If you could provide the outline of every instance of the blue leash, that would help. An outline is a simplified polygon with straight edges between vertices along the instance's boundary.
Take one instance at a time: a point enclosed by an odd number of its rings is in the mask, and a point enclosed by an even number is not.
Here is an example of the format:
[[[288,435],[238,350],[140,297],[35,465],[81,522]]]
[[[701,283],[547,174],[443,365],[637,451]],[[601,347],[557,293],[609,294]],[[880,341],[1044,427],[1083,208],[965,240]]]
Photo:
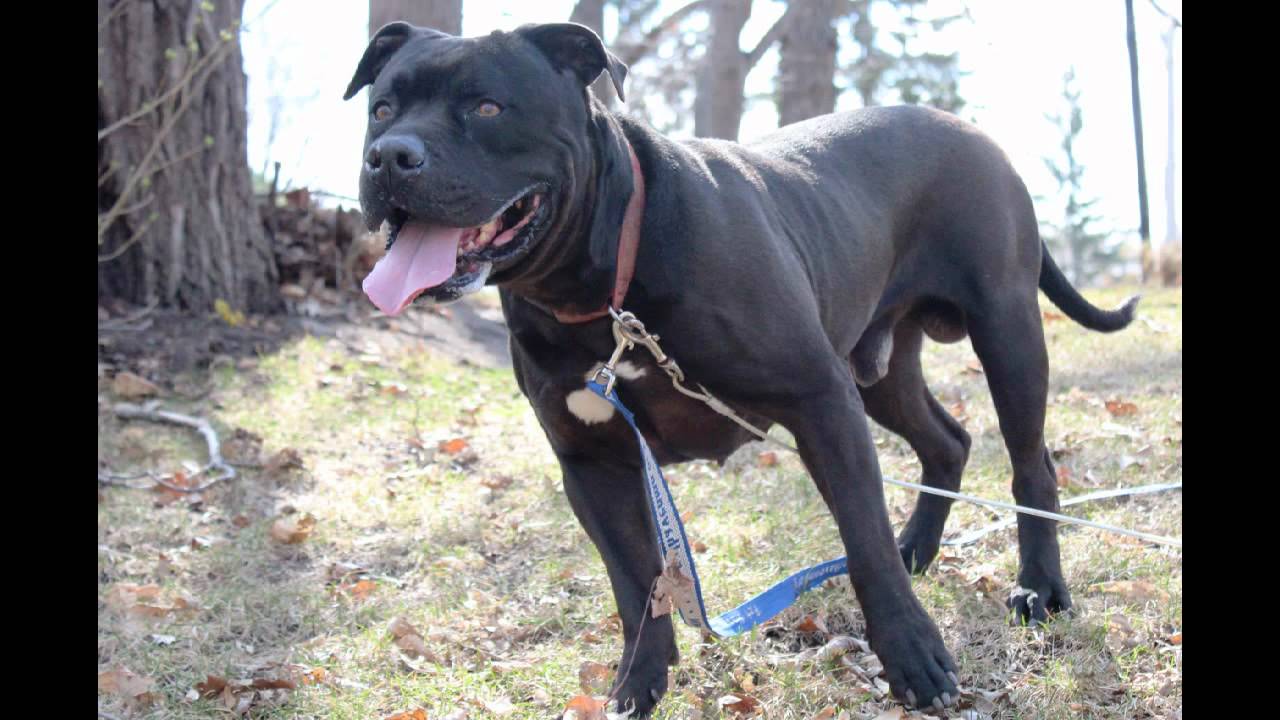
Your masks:
[[[664,564],[664,575],[675,572],[676,576],[692,582],[692,593],[676,593],[671,596],[672,602],[686,624],[725,638],[738,635],[770,619],[794,603],[800,595],[834,577],[847,573],[847,559],[842,557],[799,571],[765,591],[717,617],[708,617],[690,546],[680,517],[666,481],[631,413],[620,400],[615,390],[593,380],[586,384],[590,390],[613,405],[632,428],[640,448],[644,467],[646,490],[659,546],[660,558]]]

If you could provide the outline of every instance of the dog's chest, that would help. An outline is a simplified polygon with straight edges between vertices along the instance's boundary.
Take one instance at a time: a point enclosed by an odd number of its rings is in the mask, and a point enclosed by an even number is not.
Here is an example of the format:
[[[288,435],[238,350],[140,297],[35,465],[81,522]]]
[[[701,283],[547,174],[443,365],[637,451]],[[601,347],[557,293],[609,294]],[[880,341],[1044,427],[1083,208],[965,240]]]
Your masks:
[[[667,375],[648,358],[638,354],[617,364],[618,393],[622,402],[634,414],[637,424],[658,461],[668,463],[696,459],[722,460],[751,438],[745,431],[701,402],[676,391]],[[541,421],[556,444],[572,451],[591,455],[610,454],[632,462],[637,459],[620,455],[637,452],[633,431],[613,405],[585,387],[602,362],[544,379],[538,392],[530,398]]]

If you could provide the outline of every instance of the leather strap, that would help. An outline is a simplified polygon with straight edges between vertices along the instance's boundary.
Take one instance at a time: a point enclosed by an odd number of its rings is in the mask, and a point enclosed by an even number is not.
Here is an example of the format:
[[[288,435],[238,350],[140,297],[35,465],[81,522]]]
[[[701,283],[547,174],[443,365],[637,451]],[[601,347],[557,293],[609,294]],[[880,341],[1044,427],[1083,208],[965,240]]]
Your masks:
[[[633,177],[633,192],[626,208],[620,233],[615,280],[611,301],[612,307],[620,311],[635,270],[636,257],[639,244],[645,197],[645,183],[637,157],[629,142],[624,139],[630,158]],[[610,305],[606,305],[595,311],[584,313],[576,313],[567,311],[553,310],[553,314],[558,321],[566,324],[577,324],[591,321],[608,315]]]

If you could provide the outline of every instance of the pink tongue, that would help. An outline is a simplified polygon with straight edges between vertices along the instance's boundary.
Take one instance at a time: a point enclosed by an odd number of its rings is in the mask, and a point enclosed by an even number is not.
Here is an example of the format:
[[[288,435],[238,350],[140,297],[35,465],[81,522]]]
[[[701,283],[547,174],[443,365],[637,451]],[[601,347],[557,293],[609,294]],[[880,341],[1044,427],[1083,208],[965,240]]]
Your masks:
[[[465,229],[433,226],[417,221],[410,221],[402,227],[394,244],[365,279],[362,287],[368,297],[380,310],[389,315],[398,315],[421,292],[442,283],[454,274],[459,243]]]

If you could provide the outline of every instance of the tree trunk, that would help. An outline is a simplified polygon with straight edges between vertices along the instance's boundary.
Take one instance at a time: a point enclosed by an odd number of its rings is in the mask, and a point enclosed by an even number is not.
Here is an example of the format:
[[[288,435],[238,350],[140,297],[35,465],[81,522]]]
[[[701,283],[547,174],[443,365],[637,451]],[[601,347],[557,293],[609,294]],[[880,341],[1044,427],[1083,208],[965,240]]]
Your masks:
[[[98,171],[99,248],[98,296],[206,312],[220,298],[237,310],[260,312],[278,309],[277,269],[254,202],[247,153],[246,83],[238,39],[242,0],[223,0],[207,11],[199,0],[139,3],[126,0],[99,0]]]
[[[578,0],[568,20],[587,26],[603,39],[604,35],[603,24],[605,0]],[[613,87],[611,78],[608,73],[602,73],[598,79],[592,84],[591,89],[594,94],[606,107],[613,108],[616,101],[616,92]]]
[[[462,35],[462,0],[369,0],[369,35],[372,36],[378,29],[393,21],[405,21],[417,26],[432,28],[453,35]]]
[[[847,0],[792,0],[793,11],[780,36],[780,52],[777,82],[780,125],[785,125],[835,111],[836,91],[834,80],[836,70],[837,40],[835,21],[842,9],[848,5]]]
[[[1142,282],[1146,283],[1151,276],[1154,260],[1151,251],[1143,136],[1135,29],[1132,0],[1126,0],[1127,37],[1130,65],[1131,93],[1135,133],[1140,219],[1139,233],[1142,245],[1141,250]]]
[[[1165,243],[1171,245],[1180,242],[1181,238],[1178,230],[1176,208],[1176,136],[1174,52],[1175,33],[1178,29],[1176,23],[1171,20],[1170,27],[1164,37],[1167,52],[1166,65],[1168,78],[1167,99],[1167,147],[1165,181],[1166,209],[1166,230]]]
[[[744,88],[746,75],[750,68],[747,57],[740,48],[740,34],[751,13],[751,0],[710,0],[709,7],[711,36],[698,72],[697,93],[695,103],[695,136],[737,140],[744,106]]]

